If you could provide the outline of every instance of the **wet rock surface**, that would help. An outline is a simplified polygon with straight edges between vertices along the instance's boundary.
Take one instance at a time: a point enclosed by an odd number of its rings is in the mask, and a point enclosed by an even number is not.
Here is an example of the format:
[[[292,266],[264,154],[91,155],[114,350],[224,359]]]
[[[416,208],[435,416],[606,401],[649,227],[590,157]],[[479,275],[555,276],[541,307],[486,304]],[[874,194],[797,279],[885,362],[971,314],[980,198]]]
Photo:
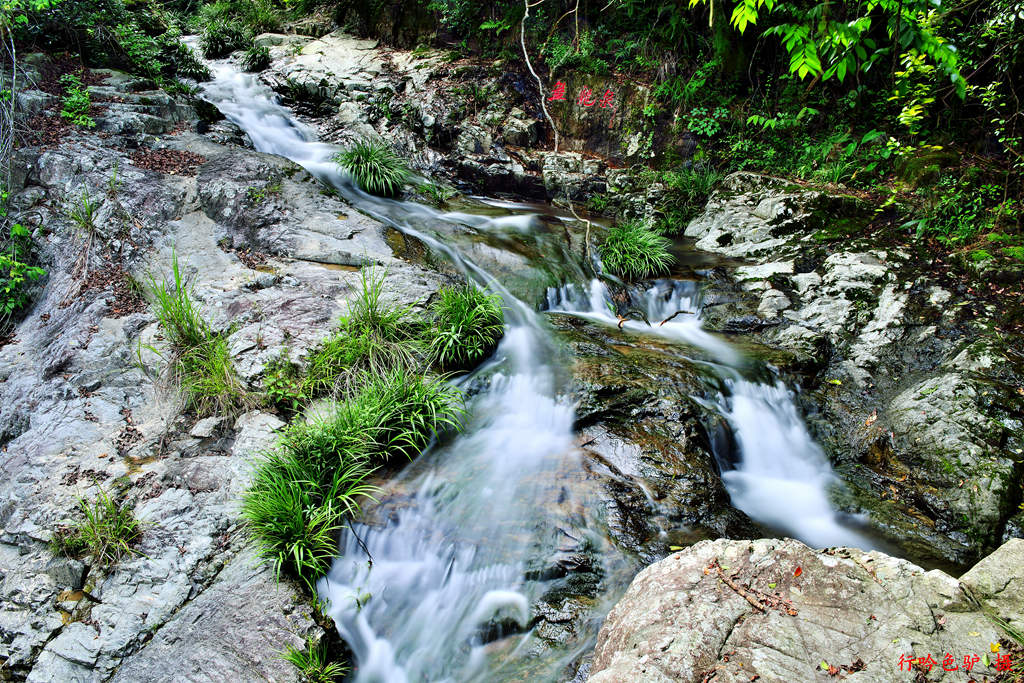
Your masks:
[[[978,678],[997,674],[991,647],[1007,637],[990,615],[997,615],[1017,629],[1024,618],[1018,593],[1012,589],[1023,581],[1024,540],[1009,541],[958,580],[938,570],[926,571],[909,562],[879,553],[846,548],[815,551],[794,540],[765,539],[752,541],[706,540],[643,569],[603,624],[588,681],[603,683],[635,681],[805,681],[844,678],[861,681],[922,681],[966,680],[964,670],[943,671],[942,663],[960,669],[965,655],[983,656],[992,664],[974,663],[973,674]],[[931,655],[936,664],[930,671],[913,670],[899,661]]]
[[[1017,512],[1022,474],[1024,396],[1020,392],[1020,365],[970,292],[939,280],[922,259],[895,248],[882,248],[851,237],[836,243],[829,234],[855,232],[849,224],[865,220],[857,200],[808,191],[775,179],[742,173],[730,175],[686,231],[699,248],[747,260],[732,273],[713,273],[708,282],[704,324],[710,329],[743,335],[784,352],[771,359],[789,372],[809,390],[802,398],[810,426],[849,487],[837,502],[851,511],[868,511],[873,524],[924,562],[967,564],[1017,532],[1011,520]]]

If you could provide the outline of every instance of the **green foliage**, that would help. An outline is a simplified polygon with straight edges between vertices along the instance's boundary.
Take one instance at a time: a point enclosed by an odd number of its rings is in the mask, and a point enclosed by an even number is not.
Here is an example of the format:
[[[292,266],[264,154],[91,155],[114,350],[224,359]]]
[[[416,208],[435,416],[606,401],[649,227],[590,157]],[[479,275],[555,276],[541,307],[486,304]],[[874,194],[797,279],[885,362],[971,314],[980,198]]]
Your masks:
[[[264,45],[258,45],[253,43],[246,51],[242,59],[242,65],[245,70],[251,72],[257,72],[262,71],[269,67],[271,62],[270,52],[268,47]]]
[[[270,560],[278,580],[285,571],[303,580],[312,592],[316,580],[326,572],[337,550],[337,535],[342,527],[342,516],[358,511],[360,499],[372,494],[375,489],[364,482],[371,472],[362,459],[341,458],[333,462],[323,462],[294,443],[292,448],[282,448],[262,456],[257,463],[252,484],[243,496],[242,515],[257,540],[259,556]]]
[[[958,71],[956,51],[934,28],[936,11],[927,0],[866,0],[838,5],[823,2],[807,6],[775,0],[736,0],[729,22],[742,34],[761,19],[773,14],[784,20],[763,30],[761,35],[778,37],[790,57],[788,70],[803,79],[809,76],[825,81],[833,78],[843,83],[848,75],[868,73],[877,62],[898,49],[922,55],[948,75],[962,96],[965,90],[964,82]],[[689,0],[690,7],[708,3],[712,0]],[[883,36],[887,41],[881,44],[877,41]]]
[[[606,212],[611,205],[611,201],[607,194],[595,194],[588,198],[586,206],[589,211],[602,214]]]
[[[311,397],[321,396],[343,390],[356,378],[365,374],[378,375],[396,367],[414,365],[416,353],[412,343],[418,333],[419,325],[410,317],[410,308],[391,305],[383,300],[384,284],[386,272],[364,269],[361,273],[361,292],[350,304],[348,314],[342,318],[340,329],[310,353],[306,361],[306,379],[303,385],[305,395]]]
[[[454,31],[459,34],[465,34],[475,23],[476,5],[469,0],[431,0],[426,9],[437,13],[441,24],[445,27]]]
[[[61,76],[60,82],[64,89],[61,101],[62,105],[61,116],[68,119],[76,125],[90,128],[95,127],[96,123],[90,116],[91,98],[88,90],[76,75],[68,73]]]
[[[666,272],[675,259],[668,251],[669,241],[660,235],[646,222],[635,220],[618,224],[609,229],[605,241],[601,244],[600,251],[604,266],[612,272],[628,279],[636,279],[648,277]]]
[[[477,363],[494,350],[504,333],[504,320],[500,295],[487,293],[471,285],[462,287],[442,287],[430,308],[433,319],[427,330],[431,354],[440,367],[447,369],[465,369]]]
[[[202,346],[182,351],[177,360],[177,372],[182,392],[186,399],[187,406],[201,415],[229,415],[250,407],[253,400],[237,375],[225,335],[213,334]]]
[[[154,302],[154,313],[171,348],[171,371],[179,383],[187,407],[201,415],[233,413],[250,405],[252,399],[235,371],[226,336],[215,332],[202,316],[191,295],[182,275],[175,255],[172,260],[173,287],[163,280],[158,282],[151,275],[147,293]]]
[[[304,680],[310,683],[330,683],[342,677],[348,672],[348,668],[340,663],[329,661],[326,647],[323,642],[317,643],[314,637],[310,636],[307,640],[304,648],[297,648],[291,645],[287,646],[280,656],[298,669]]]
[[[132,547],[142,534],[142,528],[129,507],[123,503],[117,503],[101,488],[92,504],[83,498],[79,498],[77,507],[83,519],[69,526],[57,528],[51,540],[50,548],[53,553],[74,556],[89,554],[96,565],[109,567],[128,555],[136,552]]]
[[[28,264],[32,249],[32,243],[29,231],[22,225],[15,223],[10,226],[6,249],[0,252],[0,320],[5,322],[25,308],[31,302],[30,291],[31,285],[46,274],[45,269]]]
[[[368,427],[373,435],[373,456],[386,461],[397,454],[411,459],[422,450],[433,436],[448,428],[458,429],[463,412],[462,395],[458,389],[441,379],[427,377],[399,366],[380,375],[367,375],[362,387],[351,398],[339,405],[336,419],[347,424]]]
[[[1002,249],[1003,253],[1012,258],[1022,261],[1024,261],[1024,246],[1009,246]]]
[[[664,234],[674,235],[682,232],[690,220],[702,210],[715,186],[721,181],[723,174],[709,167],[700,166],[678,171],[665,172],[661,179],[667,189],[661,207],[664,216],[658,220],[657,229]]]
[[[209,59],[214,59],[226,57],[231,53],[244,47],[249,40],[247,33],[242,24],[233,20],[217,18],[206,25],[201,35],[200,46],[204,56]]]
[[[265,368],[263,386],[268,405],[290,412],[298,412],[309,398],[305,393],[304,380],[301,366],[291,361],[288,357],[287,352],[283,352],[280,356],[270,361]]]
[[[441,207],[447,204],[450,199],[454,197],[457,193],[454,189],[444,184],[432,182],[426,182],[416,186],[416,191],[431,202],[434,206]]]
[[[597,56],[598,52],[593,32],[582,29],[574,41],[564,41],[560,35],[553,36],[544,53],[545,60],[549,68],[553,71],[560,69],[569,69],[588,74],[607,74],[610,68],[607,61]]]
[[[366,139],[354,143],[350,148],[335,155],[334,160],[353,177],[356,182],[364,191],[386,197],[396,195],[410,179],[412,175],[405,161],[398,156],[385,142],[373,139]]]
[[[917,236],[932,236],[940,242],[953,245],[965,243],[986,232],[992,227],[995,215],[991,208],[997,204],[1001,196],[1001,188],[990,184],[977,185],[968,178],[954,179],[946,176],[935,186],[931,209],[925,218],[917,222]]]
[[[173,287],[162,279],[158,282],[154,276],[150,275],[148,291],[155,302],[154,312],[171,347],[180,351],[196,348],[206,343],[214,334],[208,323],[203,319],[199,310],[193,302],[179,267],[176,253],[172,258]]]
[[[728,111],[723,107],[716,107],[713,111],[703,107],[696,107],[689,112],[686,117],[686,123],[687,129],[697,135],[709,138],[716,136],[722,130],[722,125],[728,118]]]
[[[7,30],[15,26],[28,24],[30,20],[27,13],[43,11],[57,4],[61,0],[3,0],[0,4],[0,27]]]
[[[209,78],[209,71],[181,41],[181,32],[174,17],[161,4],[146,2],[128,2],[124,0],[76,0],[72,2],[51,3],[52,7],[46,11],[32,10],[28,12],[29,21],[17,28],[17,36],[20,41],[57,52],[67,50],[71,45],[81,53],[82,60],[87,64],[121,69],[153,79],[160,83],[177,76],[204,80]]]

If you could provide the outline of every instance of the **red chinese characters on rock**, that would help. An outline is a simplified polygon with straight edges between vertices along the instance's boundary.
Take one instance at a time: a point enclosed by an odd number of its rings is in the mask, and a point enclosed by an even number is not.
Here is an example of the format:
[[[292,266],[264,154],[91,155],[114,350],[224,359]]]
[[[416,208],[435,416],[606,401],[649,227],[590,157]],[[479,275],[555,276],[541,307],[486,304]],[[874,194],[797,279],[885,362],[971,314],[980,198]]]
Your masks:
[[[591,107],[596,104],[600,108],[614,108],[613,102],[614,98],[614,92],[610,89],[606,89],[600,100],[594,99],[593,92],[590,87],[584,86],[577,95],[576,102],[579,106]],[[557,81],[553,89],[552,94],[546,99],[549,101],[566,101],[566,84],[562,81]]]
[[[957,660],[952,654],[947,652],[943,658],[941,666],[943,670],[949,672],[961,670],[968,672],[972,671],[975,665],[983,660],[978,654],[968,654],[963,656],[961,663],[957,664]],[[911,671],[915,668],[920,671],[929,671],[938,664],[930,653],[922,657],[917,657],[901,654],[898,664],[899,670]],[[1009,654],[999,654],[991,665],[998,671],[1009,671],[1012,666]],[[988,660],[985,660],[986,666],[990,665]]]
[[[551,96],[547,98],[548,101],[557,100],[565,100],[566,85],[563,81],[558,81],[554,89]]]

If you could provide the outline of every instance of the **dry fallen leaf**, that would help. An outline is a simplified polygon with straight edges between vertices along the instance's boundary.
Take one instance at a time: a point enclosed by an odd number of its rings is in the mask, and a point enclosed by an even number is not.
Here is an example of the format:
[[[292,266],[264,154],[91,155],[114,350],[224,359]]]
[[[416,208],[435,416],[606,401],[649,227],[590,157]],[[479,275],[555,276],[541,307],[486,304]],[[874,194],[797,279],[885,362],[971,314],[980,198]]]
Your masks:
[[[794,573],[794,577],[800,577],[803,572],[802,567],[799,566],[795,569]]]
[[[865,421],[865,425],[870,426],[877,421],[877,410],[874,410],[869,418]]]

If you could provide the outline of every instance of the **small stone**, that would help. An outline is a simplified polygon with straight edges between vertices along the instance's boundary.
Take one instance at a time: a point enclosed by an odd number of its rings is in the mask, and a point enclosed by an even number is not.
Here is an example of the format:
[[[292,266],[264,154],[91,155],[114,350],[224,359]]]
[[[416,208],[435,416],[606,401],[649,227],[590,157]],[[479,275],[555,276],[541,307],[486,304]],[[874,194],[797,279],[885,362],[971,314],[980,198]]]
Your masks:
[[[213,436],[218,425],[223,421],[222,417],[214,416],[202,419],[197,422],[190,431],[190,435],[197,438],[207,438]]]

